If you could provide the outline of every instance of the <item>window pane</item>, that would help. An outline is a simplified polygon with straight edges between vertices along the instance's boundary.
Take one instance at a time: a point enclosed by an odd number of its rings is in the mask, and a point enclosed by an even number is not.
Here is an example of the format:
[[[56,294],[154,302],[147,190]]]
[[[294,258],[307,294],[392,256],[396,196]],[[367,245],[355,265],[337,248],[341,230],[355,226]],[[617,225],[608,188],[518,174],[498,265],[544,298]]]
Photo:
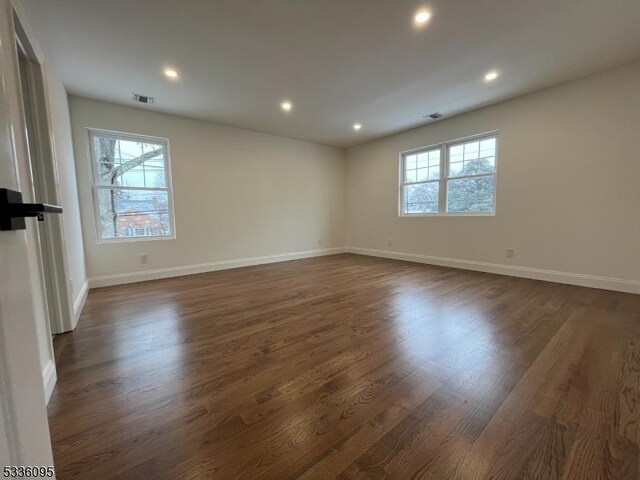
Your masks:
[[[420,182],[429,180],[429,173],[430,169],[428,168],[421,168],[417,170],[417,181]]]
[[[482,158],[464,162],[464,166],[461,170],[460,174],[456,175],[455,176],[476,175],[476,174],[493,173],[495,170],[494,161],[494,157],[487,158]],[[453,176],[453,174],[449,176]]]
[[[464,144],[450,147],[449,151],[450,155],[449,162],[449,177],[457,177],[491,173],[495,173],[495,154],[496,138],[492,137],[478,141],[468,142]]]
[[[409,183],[422,182],[440,179],[440,148],[428,150],[405,156],[405,164],[404,168],[405,174],[404,182]]]
[[[464,149],[463,145],[457,145],[450,148],[450,156],[462,156],[463,154]]]
[[[417,154],[417,168],[426,168],[435,166],[439,165],[440,159],[440,148],[421,152]]]
[[[98,192],[98,206],[100,218],[100,226],[103,239],[110,239],[126,237],[167,236],[172,234],[167,191],[149,191],[100,188]]]
[[[421,169],[422,168],[427,168],[429,165],[429,159],[428,152],[422,152],[417,155],[417,168]]]
[[[167,184],[165,170],[164,148],[162,144],[158,144],[105,137],[96,134],[93,138],[94,160],[97,164],[98,177],[95,182],[99,185],[110,186],[153,187],[165,188]]]
[[[464,149],[464,160],[474,159],[478,157],[479,147],[479,143],[480,142],[476,141],[474,142],[470,142],[466,143],[463,145]]]
[[[463,166],[464,168],[464,163],[461,161],[457,162],[451,162],[449,168],[449,176],[452,177],[462,176]]]
[[[453,180],[447,181],[447,213],[470,213],[493,212],[493,202],[495,190],[495,175],[489,175],[481,177]]]
[[[495,157],[495,152],[496,138],[489,138],[480,142],[480,157]]]
[[[435,182],[416,185],[410,185],[406,186],[404,191],[405,195],[404,201],[405,209],[404,208],[405,213],[438,213],[438,200],[439,184]]]

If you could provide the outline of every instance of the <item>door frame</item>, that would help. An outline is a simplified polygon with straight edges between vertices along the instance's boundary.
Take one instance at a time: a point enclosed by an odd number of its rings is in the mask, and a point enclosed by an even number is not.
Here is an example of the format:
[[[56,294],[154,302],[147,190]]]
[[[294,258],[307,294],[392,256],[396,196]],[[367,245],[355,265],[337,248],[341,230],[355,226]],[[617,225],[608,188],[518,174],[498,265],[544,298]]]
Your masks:
[[[51,126],[50,105],[44,80],[46,75],[44,57],[38,49],[36,40],[20,17],[20,12],[14,8],[14,17],[15,33],[17,47],[26,60],[25,67],[27,91],[25,93],[22,82],[20,88],[29,109],[22,108],[22,115],[26,125],[28,121],[33,129],[33,136],[29,139],[30,149],[30,160],[34,191],[34,197],[39,202],[60,205],[59,178],[55,154],[55,145]],[[67,266],[64,232],[64,219],[62,215],[47,216],[47,221],[40,224],[38,231],[40,250],[41,275],[48,306],[50,330],[53,335],[73,330],[74,316],[72,293]]]

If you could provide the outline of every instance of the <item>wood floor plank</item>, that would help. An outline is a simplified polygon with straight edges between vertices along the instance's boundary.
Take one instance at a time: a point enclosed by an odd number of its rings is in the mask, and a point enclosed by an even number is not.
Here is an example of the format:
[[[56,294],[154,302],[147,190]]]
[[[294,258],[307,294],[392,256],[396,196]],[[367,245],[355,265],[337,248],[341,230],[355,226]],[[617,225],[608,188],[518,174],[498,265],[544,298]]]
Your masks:
[[[618,401],[619,411],[616,417],[618,425],[617,434],[637,444],[638,440],[638,432],[640,416],[640,339],[633,339],[628,341],[624,356],[623,366],[621,370],[618,382]]]
[[[386,410],[365,423],[356,427],[357,430],[345,438],[345,442],[336,445],[321,458],[299,476],[299,480],[307,480],[314,479],[319,480],[336,477],[375,443],[401,422],[406,419],[411,412],[433,394],[439,388],[438,384],[428,384],[418,381],[416,386],[405,396],[399,399]]]
[[[404,478],[401,472],[406,469],[408,463],[417,470],[421,461],[432,457],[438,450],[446,445],[445,441],[463,411],[463,401],[445,387],[437,391],[415,409],[408,418],[403,421],[376,443],[337,477],[340,479],[359,478]]]
[[[547,421],[539,435],[535,438],[531,452],[525,461],[524,466],[517,477],[512,477],[518,480],[559,480],[563,478],[568,456],[575,440],[575,432],[571,429],[560,424],[553,420]]]
[[[91,290],[77,330],[55,341],[59,380],[48,408],[57,474],[59,479],[208,479],[212,478],[287,479],[371,478],[408,479],[637,479],[640,414],[640,296],[390,260],[344,254]]]

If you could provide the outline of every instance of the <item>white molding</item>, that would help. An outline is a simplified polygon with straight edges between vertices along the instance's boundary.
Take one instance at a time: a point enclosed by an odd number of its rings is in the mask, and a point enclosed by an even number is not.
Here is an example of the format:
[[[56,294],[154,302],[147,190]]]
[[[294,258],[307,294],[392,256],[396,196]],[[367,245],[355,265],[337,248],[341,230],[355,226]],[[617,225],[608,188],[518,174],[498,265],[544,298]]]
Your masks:
[[[166,278],[202,273],[307,258],[345,253],[351,253],[454,268],[567,284],[640,294],[640,281],[534,268],[431,256],[393,251],[351,247],[338,247],[298,252],[220,261],[210,263],[182,266],[89,278],[74,306],[76,324],[89,289]]]
[[[145,271],[111,275],[89,278],[89,288],[94,288],[153,280],[216,271],[236,268],[257,265],[314,257],[338,254],[346,252],[343,247],[336,247],[298,252],[220,261],[209,263],[165,268]]]
[[[43,382],[45,393],[45,399],[47,404],[48,404],[54,389],[57,379],[57,375],[54,361],[50,359],[45,366],[43,370]]]
[[[379,257],[448,267],[524,278],[610,290],[636,294],[640,294],[640,281],[601,276],[548,270],[528,267],[507,265],[423,255],[382,250],[353,247],[346,247],[346,252],[362,255]]]
[[[88,295],[89,289],[89,282],[85,281],[76,300],[74,301],[73,310],[72,326],[72,330],[76,328],[84,305]]]

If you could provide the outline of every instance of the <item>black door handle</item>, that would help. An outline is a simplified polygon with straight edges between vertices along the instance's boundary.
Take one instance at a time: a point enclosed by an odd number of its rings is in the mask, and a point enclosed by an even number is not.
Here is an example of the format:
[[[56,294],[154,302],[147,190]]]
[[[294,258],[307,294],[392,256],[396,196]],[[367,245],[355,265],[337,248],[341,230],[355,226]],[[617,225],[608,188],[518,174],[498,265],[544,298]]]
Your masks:
[[[4,231],[9,230],[17,230],[26,228],[25,217],[39,217],[46,213],[62,213],[63,209],[59,206],[41,203],[23,203],[21,192],[8,189],[0,188],[0,230]]]

